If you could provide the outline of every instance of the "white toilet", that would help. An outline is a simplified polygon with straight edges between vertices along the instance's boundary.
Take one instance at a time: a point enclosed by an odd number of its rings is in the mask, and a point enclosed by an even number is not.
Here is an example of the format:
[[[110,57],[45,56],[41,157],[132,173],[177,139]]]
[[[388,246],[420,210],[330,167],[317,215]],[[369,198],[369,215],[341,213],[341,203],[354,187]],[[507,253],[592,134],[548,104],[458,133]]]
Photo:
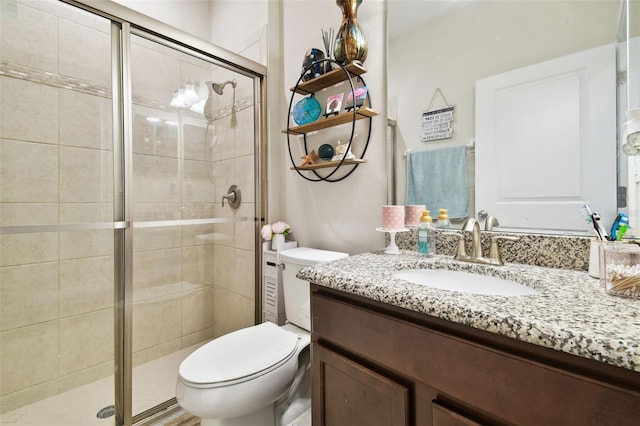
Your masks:
[[[280,326],[267,322],[233,332],[215,339],[194,351],[180,364],[176,392],[177,400],[181,407],[190,413],[201,418],[201,426],[267,426],[279,424],[287,424],[310,407],[309,349],[310,341],[310,306],[309,283],[296,278],[297,272],[304,266],[327,262],[347,257],[346,253],[334,252],[300,247],[280,252],[280,262],[283,266],[283,282],[285,309],[287,324]]]

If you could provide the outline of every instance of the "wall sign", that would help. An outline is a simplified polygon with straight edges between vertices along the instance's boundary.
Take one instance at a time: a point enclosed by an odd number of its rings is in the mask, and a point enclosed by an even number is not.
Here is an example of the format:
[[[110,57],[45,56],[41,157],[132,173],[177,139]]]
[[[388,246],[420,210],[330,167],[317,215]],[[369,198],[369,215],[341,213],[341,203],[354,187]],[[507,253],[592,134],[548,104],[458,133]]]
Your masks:
[[[427,110],[422,113],[422,132],[421,141],[426,142],[436,140],[451,138],[453,134],[454,106],[449,106],[439,88],[435,91]],[[446,107],[438,109],[431,109],[435,100],[438,95],[441,97]]]
[[[432,111],[425,111],[422,115],[422,136],[421,140],[424,142],[442,139],[451,138],[453,134],[453,118],[454,106]]]

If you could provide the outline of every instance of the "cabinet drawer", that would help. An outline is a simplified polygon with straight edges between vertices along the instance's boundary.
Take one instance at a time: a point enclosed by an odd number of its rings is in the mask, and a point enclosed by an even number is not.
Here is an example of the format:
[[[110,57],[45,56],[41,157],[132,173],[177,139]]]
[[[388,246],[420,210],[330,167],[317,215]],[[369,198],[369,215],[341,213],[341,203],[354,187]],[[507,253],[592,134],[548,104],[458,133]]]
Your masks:
[[[269,253],[265,252],[263,258],[263,275],[267,277],[278,278],[278,270],[279,272],[278,266],[277,255],[274,253]]]

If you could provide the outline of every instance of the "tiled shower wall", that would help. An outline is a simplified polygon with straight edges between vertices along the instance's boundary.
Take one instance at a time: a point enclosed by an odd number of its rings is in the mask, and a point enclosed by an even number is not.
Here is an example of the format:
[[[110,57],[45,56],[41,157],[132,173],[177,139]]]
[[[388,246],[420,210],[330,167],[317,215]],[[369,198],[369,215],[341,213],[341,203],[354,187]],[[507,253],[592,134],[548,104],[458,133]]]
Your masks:
[[[15,13],[4,11],[0,18],[0,223],[1,227],[112,222],[114,197],[109,22],[55,2],[18,2]],[[4,412],[112,374],[114,369],[114,230],[86,230],[80,231],[0,234],[0,412]],[[133,219],[137,222],[218,217],[253,217],[253,117],[250,79],[239,79],[235,111],[230,112],[230,86],[220,98],[219,117],[209,128],[203,118],[167,107],[174,90],[188,78],[200,74],[216,81],[233,77],[226,72],[140,39],[132,46],[134,110],[133,183]],[[254,323],[254,221],[250,220],[220,224],[134,228],[133,257],[134,306],[133,323],[134,361],[136,365]],[[239,184],[243,190],[243,202],[236,212],[219,203],[229,184]]]

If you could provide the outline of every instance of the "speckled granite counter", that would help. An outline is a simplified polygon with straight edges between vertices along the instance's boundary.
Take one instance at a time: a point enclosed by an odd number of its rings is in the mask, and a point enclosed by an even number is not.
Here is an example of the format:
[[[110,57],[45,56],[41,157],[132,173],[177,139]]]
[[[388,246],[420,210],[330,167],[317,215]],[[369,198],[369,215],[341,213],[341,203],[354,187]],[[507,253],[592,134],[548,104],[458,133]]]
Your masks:
[[[586,272],[510,264],[500,267],[459,262],[448,256],[421,257],[410,251],[397,255],[385,255],[382,251],[357,255],[331,263],[307,267],[301,270],[297,277],[317,284],[487,331],[640,372],[640,301],[607,295],[600,289],[598,280],[590,277]],[[515,281],[538,290],[536,295],[511,297],[478,295],[434,289],[391,277],[395,271],[414,268],[449,269],[490,275]]]

